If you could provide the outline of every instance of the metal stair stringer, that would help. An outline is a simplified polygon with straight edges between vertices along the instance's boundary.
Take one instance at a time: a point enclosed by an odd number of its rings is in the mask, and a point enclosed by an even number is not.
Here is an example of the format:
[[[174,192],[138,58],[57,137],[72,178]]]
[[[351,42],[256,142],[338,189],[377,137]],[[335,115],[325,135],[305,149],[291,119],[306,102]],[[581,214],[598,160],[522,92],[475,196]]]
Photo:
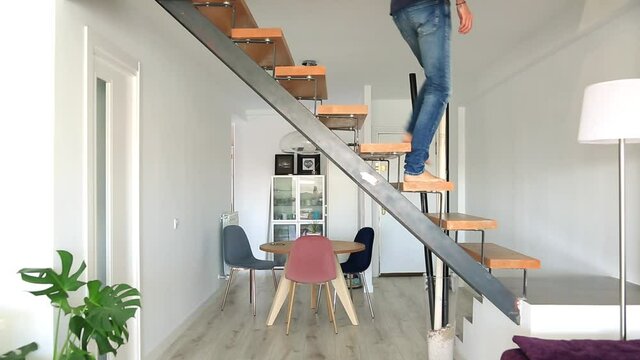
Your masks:
[[[519,299],[478,263],[470,257],[399,192],[324,125],[307,109],[239,48],[224,34],[195,9],[190,0],[155,0],[230,69],[286,120],[320,149],[325,156],[339,168],[370,196],[383,207],[421,242],[431,250],[476,291],[483,295],[515,323],[519,324]]]

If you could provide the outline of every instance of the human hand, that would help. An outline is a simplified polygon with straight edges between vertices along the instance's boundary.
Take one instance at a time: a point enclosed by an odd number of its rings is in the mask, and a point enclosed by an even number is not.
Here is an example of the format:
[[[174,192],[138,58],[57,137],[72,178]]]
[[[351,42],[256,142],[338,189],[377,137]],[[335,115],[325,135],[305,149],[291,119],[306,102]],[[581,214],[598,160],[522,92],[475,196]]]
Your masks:
[[[459,19],[460,24],[458,30],[459,33],[463,34],[467,34],[471,30],[473,21],[473,15],[470,10],[466,2],[466,1],[460,4],[456,4],[456,8]]]

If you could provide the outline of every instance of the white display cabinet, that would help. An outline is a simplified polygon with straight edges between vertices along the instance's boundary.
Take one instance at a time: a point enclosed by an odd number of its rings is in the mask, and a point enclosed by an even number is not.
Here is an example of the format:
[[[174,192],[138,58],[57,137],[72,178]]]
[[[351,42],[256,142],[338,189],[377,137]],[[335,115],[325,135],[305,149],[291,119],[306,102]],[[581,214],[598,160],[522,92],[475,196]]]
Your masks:
[[[293,240],[303,235],[326,235],[325,196],[325,175],[279,175],[272,177],[271,186],[271,241]]]

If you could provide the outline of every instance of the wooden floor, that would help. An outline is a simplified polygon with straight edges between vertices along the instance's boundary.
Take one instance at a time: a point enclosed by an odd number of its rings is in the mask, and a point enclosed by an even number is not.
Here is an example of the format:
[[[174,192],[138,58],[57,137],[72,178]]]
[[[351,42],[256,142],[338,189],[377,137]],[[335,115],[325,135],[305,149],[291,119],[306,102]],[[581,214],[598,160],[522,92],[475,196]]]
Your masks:
[[[328,320],[324,298],[321,304],[318,316],[310,308],[309,286],[298,286],[289,336],[285,335],[285,307],[272,327],[266,327],[265,322],[274,293],[273,282],[266,274],[258,276],[257,317],[252,317],[249,299],[247,272],[234,279],[225,310],[221,313],[218,299],[210,304],[202,316],[173,344],[162,359],[232,359],[236,360],[253,359],[379,359],[409,360],[425,359],[427,348],[426,342],[427,320],[423,277],[391,277],[375,278],[373,302],[376,318],[372,320],[361,289],[354,290],[353,296],[360,323],[357,327],[351,325],[345,312],[339,305],[336,313],[338,334],[334,334],[332,326]]]

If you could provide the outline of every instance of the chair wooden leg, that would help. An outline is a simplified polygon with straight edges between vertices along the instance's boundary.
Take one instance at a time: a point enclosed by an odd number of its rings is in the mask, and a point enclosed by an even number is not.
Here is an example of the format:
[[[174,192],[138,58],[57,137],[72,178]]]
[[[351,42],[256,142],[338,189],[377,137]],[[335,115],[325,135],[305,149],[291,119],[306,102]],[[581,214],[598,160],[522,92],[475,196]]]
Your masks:
[[[291,320],[292,311],[294,302],[295,294],[295,290],[297,283],[292,281],[292,285],[289,290],[289,306],[287,319],[286,334],[287,336],[289,333],[289,331]]]
[[[330,319],[330,322],[333,322],[333,325],[335,334],[339,333],[337,332],[337,326],[335,318],[335,313],[331,310],[333,307],[330,290],[329,288],[329,284],[328,281],[325,285],[326,294],[327,302],[327,306]]]
[[[319,284],[318,286],[319,286],[318,288],[316,301],[315,314],[318,314],[319,304],[321,300],[321,297],[323,284]]]
[[[234,273],[236,270],[234,267],[230,268],[230,273],[228,278],[227,281],[225,292],[221,306],[221,311],[223,311],[226,301],[230,287],[231,281],[232,283]]]
[[[256,316],[256,303],[255,299],[256,295],[256,288],[255,273],[255,269],[250,269],[250,302],[252,305],[253,316]]]
[[[275,268],[272,268],[271,271],[272,271],[272,275],[274,284],[274,289],[278,290],[277,289],[278,285],[277,277],[275,272]]]
[[[333,322],[333,318],[331,315],[332,313],[333,315],[335,311],[335,307],[328,301],[326,301],[326,305],[329,318],[329,322]],[[328,284],[327,283],[326,287],[329,288]],[[330,288],[329,290],[329,295],[330,293]],[[326,291],[325,289],[325,293],[326,295]]]
[[[360,274],[359,272],[359,277],[362,283],[364,292],[367,298],[371,314],[372,319],[374,319],[374,311],[373,309],[369,291],[368,292],[368,288],[364,273],[362,271]]]

